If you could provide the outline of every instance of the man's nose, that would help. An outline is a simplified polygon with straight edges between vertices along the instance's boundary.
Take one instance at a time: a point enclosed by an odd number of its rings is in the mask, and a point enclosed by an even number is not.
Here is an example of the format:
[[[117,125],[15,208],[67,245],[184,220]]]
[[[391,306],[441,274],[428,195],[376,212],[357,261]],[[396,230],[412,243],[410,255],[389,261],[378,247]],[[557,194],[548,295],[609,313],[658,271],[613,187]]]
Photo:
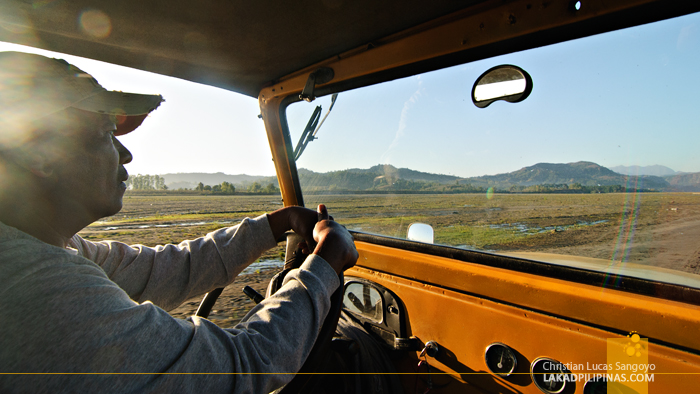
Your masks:
[[[130,151],[115,137],[113,140],[116,148],[119,154],[119,163],[122,164],[126,164],[132,161],[133,157]]]

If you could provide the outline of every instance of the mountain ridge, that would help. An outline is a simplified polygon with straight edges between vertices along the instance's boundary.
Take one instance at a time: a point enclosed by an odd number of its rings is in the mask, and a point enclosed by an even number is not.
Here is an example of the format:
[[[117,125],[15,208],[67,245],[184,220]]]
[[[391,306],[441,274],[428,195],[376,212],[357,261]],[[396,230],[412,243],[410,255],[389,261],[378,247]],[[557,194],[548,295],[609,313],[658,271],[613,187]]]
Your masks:
[[[464,181],[473,183],[473,185],[505,188],[512,185],[523,186],[529,186],[547,184],[579,184],[583,186],[603,186],[618,185],[640,189],[661,189],[670,187],[668,182],[659,176],[637,176],[623,175],[592,162],[580,161],[571,163],[539,163],[508,173],[478,177],[464,178]]]
[[[625,175],[650,175],[663,177],[671,175],[675,175],[679,173],[668,167],[662,165],[640,166],[636,165],[628,166],[621,166],[609,167],[609,169],[615,172]]]
[[[542,185],[558,185],[559,189],[567,190],[566,186],[595,188],[615,186],[619,189],[669,191],[700,191],[700,173],[676,173],[664,176],[644,175],[629,175],[621,174],[592,162],[581,161],[569,163],[539,163],[507,173],[474,177],[460,177],[449,175],[423,172],[406,168],[398,168],[389,164],[379,164],[366,169],[356,168],[322,173],[302,168],[298,170],[300,182],[304,191],[386,191],[397,190],[467,192],[490,188],[498,190],[529,191],[534,187]],[[181,187],[194,188],[198,182],[214,186],[224,181],[243,186],[257,182],[263,185],[270,183],[278,185],[276,176],[231,175],[220,173],[182,173],[161,175],[170,189]]]

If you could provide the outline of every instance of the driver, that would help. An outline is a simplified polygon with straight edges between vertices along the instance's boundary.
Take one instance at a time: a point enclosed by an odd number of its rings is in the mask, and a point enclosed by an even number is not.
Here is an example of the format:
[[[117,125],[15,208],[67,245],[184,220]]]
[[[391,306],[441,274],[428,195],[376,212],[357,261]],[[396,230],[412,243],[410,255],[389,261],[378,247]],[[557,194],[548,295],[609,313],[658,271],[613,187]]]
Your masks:
[[[299,207],[289,207],[221,229],[195,240],[153,248],[108,241],[92,243],[75,234],[92,222],[121,210],[127,172],[124,167],[133,157],[116,137],[134,130],[163,100],[161,96],[106,91],[90,75],[64,61],[31,54],[4,51],[0,55],[0,301],[0,323],[0,393],[156,392],[267,393],[289,382],[306,359],[328,311],[331,295],[340,285],[338,274],[355,264],[358,256],[351,234],[331,219],[322,204],[317,212]],[[301,267],[288,274],[282,288],[259,304],[235,327],[223,329],[203,318],[176,319],[165,313],[190,298],[230,284],[236,276],[290,229],[302,236],[312,252]]]

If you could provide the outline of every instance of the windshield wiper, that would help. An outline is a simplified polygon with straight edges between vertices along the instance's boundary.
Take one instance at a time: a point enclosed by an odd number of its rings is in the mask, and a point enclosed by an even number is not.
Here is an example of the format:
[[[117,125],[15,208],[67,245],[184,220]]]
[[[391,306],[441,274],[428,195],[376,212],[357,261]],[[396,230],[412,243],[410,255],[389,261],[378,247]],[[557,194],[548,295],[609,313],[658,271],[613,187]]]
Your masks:
[[[331,96],[331,105],[321,121],[320,116],[323,107],[319,106],[316,107],[303,132],[294,151],[294,160],[297,161],[305,149],[309,142],[314,141],[319,130],[331,111],[339,94],[336,93]]]

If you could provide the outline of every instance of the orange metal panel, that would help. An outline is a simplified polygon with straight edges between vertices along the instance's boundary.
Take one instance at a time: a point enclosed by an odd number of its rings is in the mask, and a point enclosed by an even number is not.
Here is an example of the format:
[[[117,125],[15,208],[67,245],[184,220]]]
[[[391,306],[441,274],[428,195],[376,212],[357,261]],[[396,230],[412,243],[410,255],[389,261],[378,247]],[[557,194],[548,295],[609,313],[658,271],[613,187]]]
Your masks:
[[[476,294],[483,298],[514,305],[555,316],[564,316],[568,319],[627,332],[638,331],[642,336],[693,349],[700,349],[700,338],[697,334],[697,329],[700,325],[700,307],[646,296],[565,281],[459,261],[360,242],[356,242],[359,253],[357,266],[422,283],[426,286],[435,286],[469,294]],[[432,308],[445,312],[438,305]]]
[[[433,369],[447,375],[432,375],[435,393],[491,392],[506,393],[539,393],[529,374],[530,363],[539,357],[549,357],[566,364],[573,373],[582,375],[594,373],[594,365],[606,364],[606,350],[607,338],[622,337],[597,328],[472,295],[427,284],[421,281],[384,273],[357,266],[346,274],[369,280],[391,289],[401,299],[406,309],[409,334],[417,337],[423,342],[434,340],[443,350],[435,359],[427,358]],[[658,345],[649,345],[649,363],[654,365],[654,383],[650,383],[650,392],[694,392],[700,372],[700,356]],[[517,373],[505,379],[489,373],[484,360],[486,346],[495,342],[505,343],[515,350],[518,358]],[[404,360],[400,367],[404,372],[417,370],[418,352],[409,354],[412,361]],[[425,385],[426,376],[412,376],[403,378],[407,387]],[[376,258],[384,259],[386,255],[370,254],[363,250],[360,258],[365,261]],[[581,394],[584,382],[576,382],[576,392]],[[617,315],[620,325],[628,316]],[[421,257],[410,264],[422,265]],[[406,268],[406,256],[404,256],[402,268]],[[668,331],[681,328],[670,326]],[[597,312],[606,313],[602,308]]]

